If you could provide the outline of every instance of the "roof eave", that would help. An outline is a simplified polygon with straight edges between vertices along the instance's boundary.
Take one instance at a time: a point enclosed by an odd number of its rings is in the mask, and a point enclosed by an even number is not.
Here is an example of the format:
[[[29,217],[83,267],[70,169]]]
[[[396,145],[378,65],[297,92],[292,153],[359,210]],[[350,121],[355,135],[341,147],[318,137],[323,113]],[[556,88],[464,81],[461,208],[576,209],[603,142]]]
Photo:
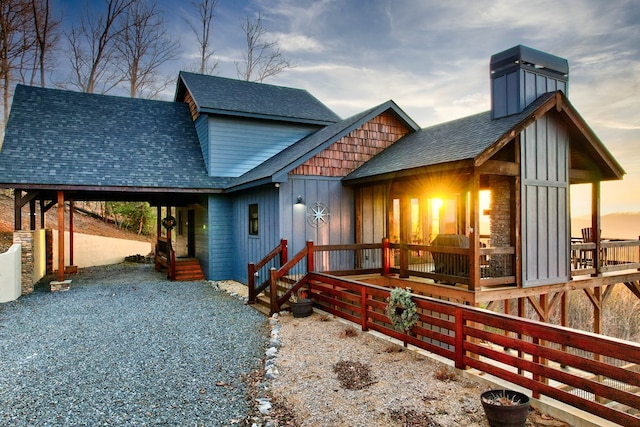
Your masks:
[[[426,175],[436,173],[456,171],[465,171],[472,172],[474,159],[463,159],[457,161],[441,163],[397,171],[357,178],[351,178],[345,177],[342,181],[347,185],[357,185],[375,182],[385,181],[389,181],[397,179],[405,179],[413,176]]]
[[[253,188],[264,185],[271,184],[275,184],[280,182],[273,180],[271,176],[258,179],[254,180],[237,185],[230,185],[226,187],[225,192],[229,192],[228,193],[240,191]]]
[[[279,121],[291,122],[327,126],[336,122],[331,121],[306,118],[284,116],[280,116],[264,114],[239,111],[218,109],[202,107],[197,110],[202,113],[238,117]]]
[[[200,188],[196,187],[188,188],[164,187],[128,186],[96,186],[80,185],[58,184],[42,184],[20,183],[14,183],[0,182],[0,188],[8,188],[22,190],[65,191],[109,192],[138,193],[186,193],[213,194],[225,191],[221,188]]]

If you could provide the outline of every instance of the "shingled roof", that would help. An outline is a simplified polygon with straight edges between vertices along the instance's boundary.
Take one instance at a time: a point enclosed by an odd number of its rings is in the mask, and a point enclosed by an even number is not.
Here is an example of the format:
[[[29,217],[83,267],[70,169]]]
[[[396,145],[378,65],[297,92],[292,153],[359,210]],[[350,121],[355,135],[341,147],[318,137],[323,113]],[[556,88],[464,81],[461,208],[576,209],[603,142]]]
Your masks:
[[[574,136],[570,145],[573,167],[597,167],[601,180],[621,179],[625,172],[561,91],[544,93],[520,113],[492,120],[490,111],[477,114],[426,128],[405,136],[344,178],[345,182],[359,182],[391,176],[413,174],[422,168],[470,160],[476,167],[481,159],[487,159],[486,154],[488,150],[508,141],[539,117],[553,108],[564,116]],[[588,166],[584,162],[585,155],[590,158]]]
[[[196,133],[187,104],[90,94],[17,85],[0,155],[0,185],[15,187],[30,184],[45,186],[70,186],[161,188],[181,190],[223,188],[229,179],[211,178],[207,173]]]
[[[206,75],[192,73],[181,71],[179,76],[175,100],[182,101],[185,90],[189,91],[200,113],[211,113],[247,117],[325,125],[340,121],[342,119],[306,90]]]
[[[407,114],[391,100],[321,129],[283,150],[258,166],[239,177],[234,181],[230,188],[239,189],[250,182],[253,186],[258,183],[286,181],[288,172],[300,165],[315,155],[373,118],[389,110],[414,131],[420,128]]]

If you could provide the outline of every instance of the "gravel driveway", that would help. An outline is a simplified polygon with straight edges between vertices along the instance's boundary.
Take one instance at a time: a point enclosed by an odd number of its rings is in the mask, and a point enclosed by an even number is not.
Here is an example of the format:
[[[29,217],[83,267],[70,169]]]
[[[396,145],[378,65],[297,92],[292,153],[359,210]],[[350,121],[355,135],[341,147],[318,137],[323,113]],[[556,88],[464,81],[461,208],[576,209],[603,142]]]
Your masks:
[[[73,278],[71,291],[54,293],[38,290],[31,295],[0,306],[0,425],[15,426],[160,426],[223,426],[236,424],[248,414],[243,376],[260,366],[266,343],[265,318],[238,300],[204,282],[167,282],[151,265],[120,265],[84,269]]]

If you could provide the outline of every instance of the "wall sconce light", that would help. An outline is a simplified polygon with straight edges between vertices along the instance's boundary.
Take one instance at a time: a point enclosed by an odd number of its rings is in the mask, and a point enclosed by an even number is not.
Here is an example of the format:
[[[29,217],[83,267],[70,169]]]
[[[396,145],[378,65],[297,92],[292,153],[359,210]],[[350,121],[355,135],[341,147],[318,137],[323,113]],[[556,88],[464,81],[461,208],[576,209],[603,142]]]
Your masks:
[[[297,198],[297,200],[296,204],[303,204],[304,200],[303,202],[303,198],[300,194]]]

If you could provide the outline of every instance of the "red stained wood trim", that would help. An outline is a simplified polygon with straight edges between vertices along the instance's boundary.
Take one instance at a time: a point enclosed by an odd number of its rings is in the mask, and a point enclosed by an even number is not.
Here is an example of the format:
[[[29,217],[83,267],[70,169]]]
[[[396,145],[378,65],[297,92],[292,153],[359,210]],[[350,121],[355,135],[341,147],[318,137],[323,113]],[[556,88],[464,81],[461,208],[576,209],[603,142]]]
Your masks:
[[[64,241],[64,192],[59,190],[57,195],[58,213],[58,273],[57,278],[59,282],[64,281],[64,266],[65,262]]]

